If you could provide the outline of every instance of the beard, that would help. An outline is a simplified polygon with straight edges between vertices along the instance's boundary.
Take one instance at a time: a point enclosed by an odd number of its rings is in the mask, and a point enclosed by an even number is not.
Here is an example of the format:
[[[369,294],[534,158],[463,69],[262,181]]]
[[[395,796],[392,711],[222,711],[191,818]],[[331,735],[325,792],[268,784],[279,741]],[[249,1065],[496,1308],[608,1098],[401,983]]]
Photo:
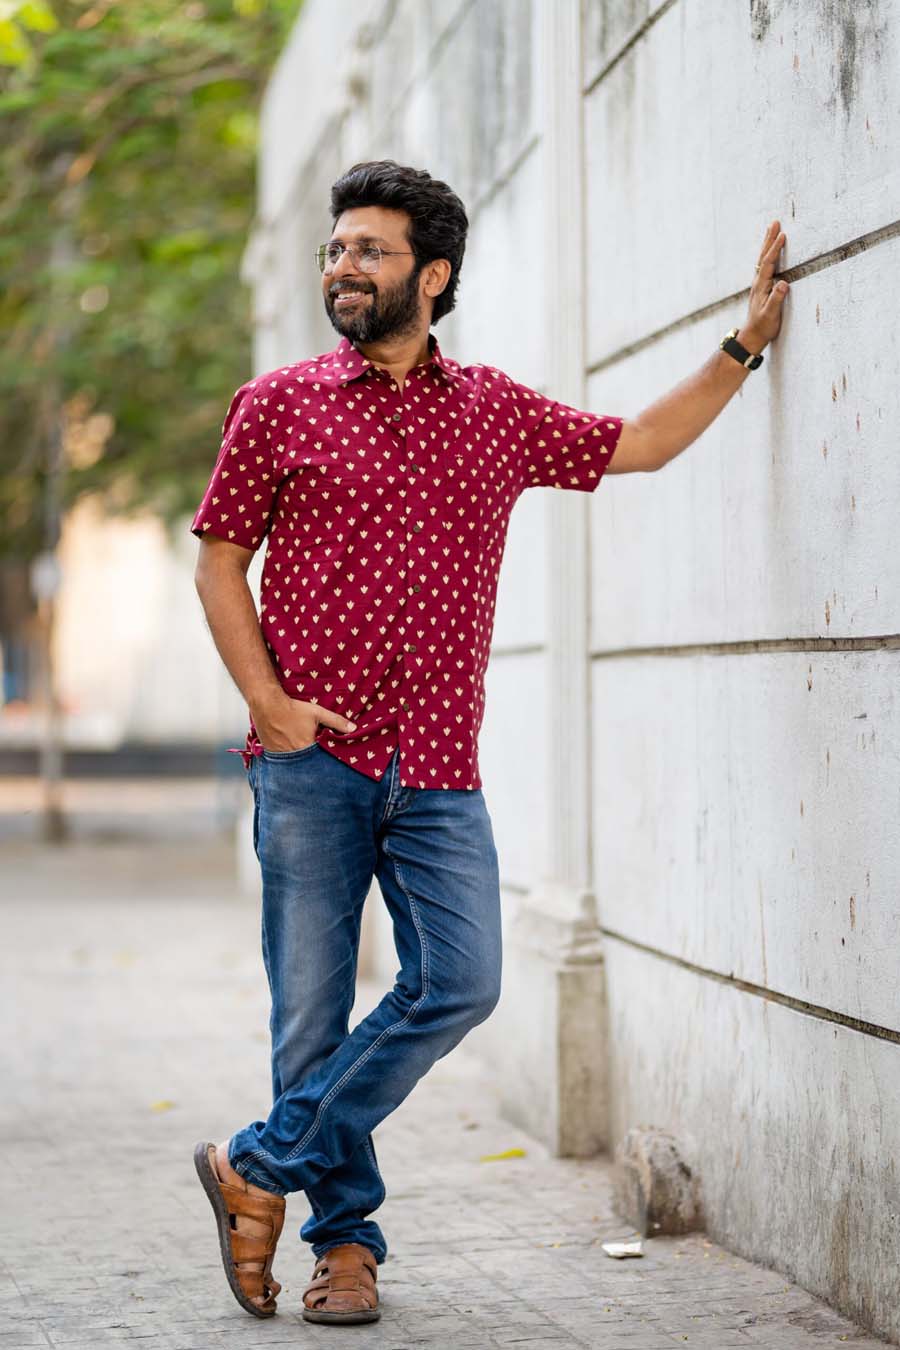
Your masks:
[[[353,343],[368,343],[406,336],[416,331],[420,322],[420,304],[418,292],[418,277],[422,265],[417,265],[405,280],[381,291],[360,280],[344,283],[334,282],[324,297],[326,313],[334,329]],[[335,308],[333,296],[342,288],[361,292],[371,296],[370,300],[360,302],[355,312],[344,313]]]

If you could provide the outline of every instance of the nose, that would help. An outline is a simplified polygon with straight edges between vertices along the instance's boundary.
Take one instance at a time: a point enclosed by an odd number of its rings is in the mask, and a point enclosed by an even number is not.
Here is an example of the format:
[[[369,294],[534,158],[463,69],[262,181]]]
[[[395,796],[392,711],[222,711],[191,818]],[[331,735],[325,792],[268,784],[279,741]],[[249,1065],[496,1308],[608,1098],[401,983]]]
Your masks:
[[[357,266],[348,250],[344,249],[341,254],[330,275],[333,278],[340,278],[348,273],[353,274],[363,275]]]

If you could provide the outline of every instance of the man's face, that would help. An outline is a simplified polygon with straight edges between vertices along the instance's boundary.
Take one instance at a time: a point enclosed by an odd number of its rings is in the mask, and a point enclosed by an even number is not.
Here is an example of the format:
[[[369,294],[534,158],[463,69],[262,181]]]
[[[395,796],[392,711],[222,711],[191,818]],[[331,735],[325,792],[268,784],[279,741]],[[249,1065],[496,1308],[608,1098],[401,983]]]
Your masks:
[[[322,276],[324,303],[329,320],[337,332],[355,343],[366,343],[407,336],[421,326],[423,301],[420,291],[420,274],[407,237],[409,218],[405,212],[376,207],[347,210],[336,220],[329,242],[337,241],[345,245],[378,245],[383,252],[380,266],[374,274],[359,271],[346,250],[341,256],[333,271]]]

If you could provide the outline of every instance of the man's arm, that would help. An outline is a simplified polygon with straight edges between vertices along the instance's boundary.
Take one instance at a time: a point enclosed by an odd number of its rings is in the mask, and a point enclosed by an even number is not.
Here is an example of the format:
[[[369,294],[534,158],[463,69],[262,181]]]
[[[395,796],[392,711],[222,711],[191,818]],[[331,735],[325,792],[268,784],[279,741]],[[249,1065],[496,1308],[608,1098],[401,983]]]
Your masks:
[[[353,725],[338,713],[291,697],[284,691],[278,679],[262,634],[253,598],[245,576],[255,552],[208,533],[202,540],[195,573],[195,584],[219,655],[245,700],[262,743],[269,750],[291,750],[312,742],[320,722],[342,731],[353,730]]]
[[[640,413],[637,418],[625,420],[607,473],[646,472],[661,468],[695,441],[722,410],[750,373],[727,353],[717,349],[697,372],[687,378]],[[736,337],[752,354],[760,353],[780,332],[783,301],[789,290],[788,283],[780,281],[773,285],[774,265],[786,238],[775,219],[767,230],[750,295],[747,319]]]

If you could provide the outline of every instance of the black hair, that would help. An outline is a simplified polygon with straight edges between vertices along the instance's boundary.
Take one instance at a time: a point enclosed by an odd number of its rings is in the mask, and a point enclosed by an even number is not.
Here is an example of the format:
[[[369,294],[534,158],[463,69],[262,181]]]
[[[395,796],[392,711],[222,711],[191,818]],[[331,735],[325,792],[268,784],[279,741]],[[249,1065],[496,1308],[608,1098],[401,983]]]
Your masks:
[[[400,165],[391,159],[359,163],[353,166],[334,183],[331,190],[331,212],[333,224],[344,211],[361,207],[374,206],[403,211],[409,215],[408,239],[416,260],[415,273],[432,260],[446,258],[451,264],[451,275],[444,290],[433,300],[432,325],[454,308],[468,229],[468,219],[462,201],[445,182],[432,178],[426,171]]]

